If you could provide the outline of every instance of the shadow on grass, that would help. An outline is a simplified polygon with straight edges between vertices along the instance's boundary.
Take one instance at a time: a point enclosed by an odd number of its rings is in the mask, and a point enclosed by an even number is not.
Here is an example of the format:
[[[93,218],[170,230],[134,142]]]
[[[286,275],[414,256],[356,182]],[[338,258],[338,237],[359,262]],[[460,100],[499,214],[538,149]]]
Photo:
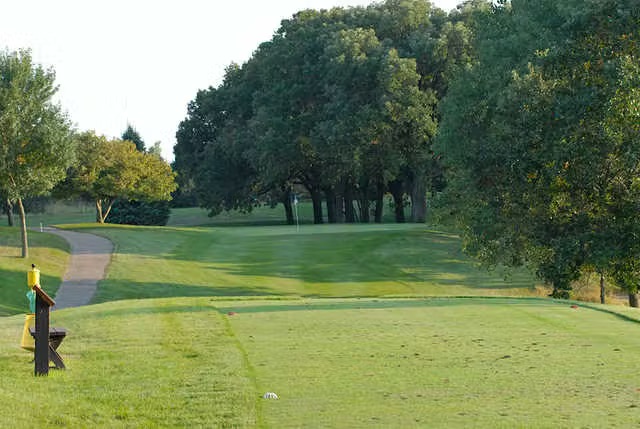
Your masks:
[[[458,286],[482,289],[504,290],[509,289],[533,289],[535,282],[533,276],[521,271],[510,277],[480,269],[474,261],[462,253],[459,238],[453,234],[430,230],[425,225],[331,225],[309,226],[296,232],[294,227],[201,228],[107,226],[96,229],[94,224],[69,226],[75,230],[81,230],[110,238],[116,245],[118,254],[197,263],[211,268],[207,272],[215,278],[216,272],[249,279],[254,277],[299,280],[308,284],[321,283],[330,284],[392,282],[409,285],[398,293],[408,293],[416,284],[419,292],[422,284],[440,287]]]
[[[537,298],[470,297],[437,297],[433,298],[411,299],[366,299],[351,298],[345,301],[337,299],[328,299],[321,302],[305,302],[297,303],[289,299],[284,299],[285,304],[268,304],[235,306],[231,305],[219,306],[215,303],[226,304],[223,298],[210,300],[211,305],[187,304],[171,303],[167,305],[151,303],[159,302],[154,298],[148,301],[144,300],[139,305],[114,308],[100,308],[95,311],[82,313],[84,319],[99,319],[113,317],[140,315],[151,315],[173,313],[203,313],[214,312],[227,315],[231,312],[238,314],[267,313],[301,311],[352,310],[369,310],[376,309],[441,307],[490,305],[501,306],[523,306],[527,305],[546,306],[558,306],[566,304],[551,299]],[[271,299],[264,297],[271,302],[281,301],[277,298]],[[247,300],[233,300],[246,304]],[[252,298],[260,300],[259,295]]]
[[[23,271],[16,271],[4,269],[0,269],[0,277],[5,287],[0,287],[0,316],[8,316],[23,313],[29,312],[28,300],[25,295],[28,291],[26,274],[27,270]],[[54,296],[61,282],[61,278],[40,273],[40,283],[47,293]]]
[[[204,286],[164,283],[137,283],[129,281],[118,281],[108,280],[100,283],[96,295],[91,303],[95,304],[122,300],[139,299],[171,298],[184,297],[222,297],[283,296],[273,289],[256,287],[216,286]]]
[[[380,231],[374,233],[336,231],[315,235],[282,234],[276,237],[252,237],[244,249],[234,244],[217,243],[222,248],[231,248],[218,254],[202,252],[203,260],[221,265],[214,269],[230,275],[241,277],[274,277],[298,280],[310,283],[336,283],[359,282],[364,283],[384,281],[414,283],[427,283],[445,286],[465,286],[499,290],[518,288],[532,288],[535,282],[532,275],[522,272],[511,274],[498,271],[490,272],[481,268],[461,251],[459,239],[449,234],[430,231]],[[179,247],[171,256],[180,259],[184,249]]]
[[[96,311],[84,312],[82,316],[84,320],[91,319],[101,319],[114,317],[152,315],[175,313],[212,313],[217,311],[217,309],[208,306],[196,305],[187,305],[173,304],[175,305],[159,306],[146,306],[105,309],[102,308]]]
[[[602,307],[600,307],[595,304],[591,304],[582,302],[576,302],[575,306],[576,305],[596,311],[608,314],[616,317],[625,321],[631,322],[635,323],[640,324],[640,314],[636,317],[620,313],[614,310]]]
[[[479,305],[495,305],[499,306],[512,305],[530,305],[534,303],[538,306],[555,306],[560,304],[552,300],[541,298],[513,298],[491,297],[436,297],[421,299],[385,299],[361,300],[355,299],[348,301],[314,303],[271,305],[241,306],[235,307],[231,306],[217,307],[218,311],[225,314],[232,312],[240,314],[245,313],[259,313],[301,311],[334,310],[356,310],[402,308],[443,307]]]

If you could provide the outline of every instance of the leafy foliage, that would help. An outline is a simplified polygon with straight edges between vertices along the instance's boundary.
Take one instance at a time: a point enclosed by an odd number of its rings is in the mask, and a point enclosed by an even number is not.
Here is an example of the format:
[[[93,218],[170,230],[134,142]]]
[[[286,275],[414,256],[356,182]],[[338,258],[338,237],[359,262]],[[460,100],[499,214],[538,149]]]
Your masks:
[[[95,201],[98,221],[104,223],[116,199],[143,201],[160,200],[169,200],[176,187],[173,173],[170,166],[158,156],[138,151],[133,143],[127,141],[109,140],[102,136],[96,136],[92,131],[77,135],[78,147],[78,163],[70,169],[66,180],[60,189],[62,193],[80,195]]]
[[[554,284],[554,296],[565,297],[583,267],[591,266],[603,271],[619,260],[627,260],[638,253],[635,237],[638,231],[636,182],[640,149],[637,102],[638,64],[640,52],[637,42],[638,9],[629,2],[530,2],[512,1],[477,16],[476,50],[478,58],[474,66],[461,72],[451,86],[442,108],[443,119],[438,146],[447,161],[453,181],[449,194],[466,229],[467,250],[490,264],[532,265],[542,279]]]
[[[23,248],[21,256],[28,257],[28,244],[23,199],[46,194],[60,181],[64,179],[66,169],[74,158],[74,146],[70,134],[70,124],[60,107],[53,103],[52,98],[57,90],[55,83],[55,74],[52,69],[46,70],[41,66],[34,64],[29,51],[8,52],[3,50],[0,54],[0,173],[0,189],[8,201],[17,201],[21,219]]]
[[[168,201],[134,201],[116,200],[112,207],[107,223],[135,225],[162,226],[166,225],[170,216],[170,206]]]
[[[382,219],[383,193],[393,186],[398,200],[403,201],[405,192],[411,195],[413,221],[424,222],[426,210],[426,192],[432,189],[433,178],[441,171],[431,149],[437,121],[435,105],[458,61],[467,60],[468,33],[461,18],[456,15],[454,27],[443,25],[449,18],[424,0],[401,1],[389,0],[366,8],[334,9],[321,11],[305,10],[284,21],[272,39],[260,46],[244,66],[230,65],[221,86],[198,92],[178,132],[175,153],[179,181],[194,185],[200,203],[214,214],[231,209],[249,210],[265,201],[282,201],[290,214],[291,191],[296,186],[306,188],[313,202],[315,223],[322,223],[324,198],[329,222],[369,220],[370,202],[376,201],[375,220]]]

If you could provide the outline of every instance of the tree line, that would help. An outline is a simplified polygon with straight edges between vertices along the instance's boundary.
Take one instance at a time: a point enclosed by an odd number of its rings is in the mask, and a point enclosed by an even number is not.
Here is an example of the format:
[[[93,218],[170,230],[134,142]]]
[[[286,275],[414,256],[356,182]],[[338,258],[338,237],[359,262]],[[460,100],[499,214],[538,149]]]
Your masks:
[[[553,297],[569,297],[572,283],[587,271],[599,273],[604,294],[605,278],[628,290],[630,304],[637,307],[640,278],[640,174],[640,10],[636,0],[496,1],[470,0],[448,15],[425,0],[388,0],[365,7],[301,12],[284,21],[272,39],[260,45],[246,64],[228,66],[222,84],[198,92],[177,132],[174,163],[183,192],[194,191],[200,204],[213,214],[232,209],[248,211],[260,203],[283,204],[288,222],[293,222],[292,193],[303,186],[313,202],[315,222],[381,221],[384,195],[392,196],[397,221],[404,221],[404,204],[411,204],[411,222],[425,222],[428,195],[436,195],[441,220],[454,223],[463,233],[465,250],[488,265],[527,266],[553,287]],[[173,172],[163,160],[123,138],[111,140],[91,132],[77,132],[59,106],[50,101],[56,91],[54,71],[33,64],[29,51],[0,52],[0,194],[8,204],[17,206],[21,218],[24,256],[28,253],[23,199],[52,192],[62,195],[81,195],[95,202],[98,222],[106,220],[117,200],[168,199],[175,188]]]
[[[365,7],[302,11],[283,21],[271,40],[261,44],[248,61],[241,66],[233,64],[228,67],[221,85],[200,91],[189,105],[187,118],[180,124],[175,149],[175,165],[181,185],[192,187],[202,205],[215,214],[223,210],[251,210],[255,205],[267,202],[284,204],[287,221],[293,224],[292,195],[296,186],[303,187],[311,198],[315,223],[322,223],[326,212],[327,222],[382,221],[383,196],[388,193],[392,196],[397,221],[403,222],[406,202],[411,204],[411,222],[425,222],[428,192],[442,189],[442,169],[432,150],[438,119],[437,107],[456,68],[463,66],[469,59],[469,32],[465,21],[475,1],[450,16],[424,0],[389,0]]]
[[[284,204],[288,221],[292,223],[291,194],[297,185],[305,188],[313,202],[315,223],[322,223],[325,206],[328,222],[381,219],[382,195],[392,195],[398,221],[403,221],[405,202],[411,202],[411,221],[424,222],[427,195],[436,195],[441,220],[454,223],[463,233],[465,250],[489,265],[528,266],[544,281],[553,285],[553,297],[568,297],[572,285],[586,270],[600,274],[603,300],[605,277],[628,290],[630,304],[636,306],[640,279],[640,101],[639,14],[638,0],[565,1],[537,0],[467,1],[447,15],[424,0],[389,0],[366,7],[301,12],[284,21],[272,39],[260,45],[246,64],[229,66],[221,85],[198,92],[178,130],[175,165],[182,185],[194,190],[203,206],[214,214],[229,209],[247,210],[265,201]]]

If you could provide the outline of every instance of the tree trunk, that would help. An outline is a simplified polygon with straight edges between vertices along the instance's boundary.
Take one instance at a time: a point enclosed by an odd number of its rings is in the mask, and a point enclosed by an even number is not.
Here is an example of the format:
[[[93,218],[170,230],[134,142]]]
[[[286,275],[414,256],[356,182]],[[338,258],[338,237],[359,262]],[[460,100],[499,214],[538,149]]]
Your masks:
[[[101,200],[97,199],[95,205],[96,203],[96,222],[103,224],[104,222],[104,218],[102,212],[102,204]]]
[[[389,183],[389,190],[393,198],[394,202],[395,219],[397,223],[403,223],[406,221],[404,213],[403,196],[402,181],[394,181]]]
[[[416,176],[412,182],[411,193],[411,221],[414,223],[426,223],[426,218],[427,205],[426,202],[426,190],[427,188],[425,179],[421,176]]]
[[[605,285],[604,274],[602,273],[600,273],[600,300],[601,304],[605,304],[605,294],[606,290],[605,289]]]
[[[10,199],[7,199],[5,203],[6,204],[5,209],[6,207],[7,218],[9,228],[14,226],[13,213],[13,205]]]
[[[116,199],[111,200],[108,205],[106,211],[103,211],[103,207],[102,205],[103,201],[101,199],[97,199],[96,204],[97,222],[102,224],[105,223],[106,219],[108,216],[112,207],[116,200]]]
[[[364,196],[360,201],[360,221],[363,223],[369,223],[370,221],[370,202],[366,196]]]
[[[353,205],[353,189],[350,185],[346,185],[344,193],[344,201],[345,223],[355,223],[355,213]]]
[[[114,199],[110,201],[106,211],[103,214],[103,218],[101,223],[104,223],[109,214],[112,207],[115,202],[115,199]]]
[[[291,193],[289,189],[287,192],[286,190],[283,198],[282,201],[285,211],[286,223],[289,225],[293,225],[295,222],[292,204],[291,199]]]
[[[343,194],[336,194],[336,211],[337,223],[345,223],[345,210]]]
[[[314,224],[323,224],[322,196],[321,192],[317,189],[310,190],[312,200],[313,208]]]
[[[17,199],[21,224],[22,248],[22,258],[27,258],[29,253],[28,244],[26,224],[26,216],[25,212],[21,198]]]
[[[325,192],[326,203],[327,209],[328,223],[333,224],[337,223],[338,219],[337,211],[336,196],[334,188],[327,188],[323,191]]]
[[[629,306],[631,307],[638,308],[639,306],[639,297],[638,292],[632,293],[633,292],[629,292]]]
[[[380,181],[376,187],[375,213],[374,218],[374,223],[382,223],[383,210],[384,198],[384,186]]]
[[[364,223],[370,223],[370,207],[371,203],[369,197],[369,182],[370,181],[366,180],[359,186],[358,199],[359,222]]]
[[[360,181],[358,196],[358,200],[359,220],[362,223],[370,223],[370,213],[371,201],[369,197],[370,192],[370,182],[369,177]]]

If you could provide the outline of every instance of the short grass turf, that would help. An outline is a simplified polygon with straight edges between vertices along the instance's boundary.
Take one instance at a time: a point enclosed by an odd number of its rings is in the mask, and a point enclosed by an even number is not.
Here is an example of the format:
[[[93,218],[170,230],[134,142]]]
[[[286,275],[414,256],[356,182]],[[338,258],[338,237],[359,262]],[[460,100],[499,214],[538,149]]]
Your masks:
[[[41,271],[41,285],[48,294],[55,296],[63,277],[70,255],[70,249],[68,243],[62,238],[49,234],[32,231],[28,231],[29,253],[29,258],[21,258],[22,245],[20,229],[16,227],[0,227],[0,317],[28,311],[28,301],[26,297],[27,287],[27,271],[31,269],[31,264],[35,264]]]
[[[637,336],[640,324],[583,307],[573,308],[567,303],[546,300],[460,299],[374,300],[279,302],[241,302],[221,307],[252,365],[260,391],[274,391],[280,399],[265,401],[263,408],[265,427],[398,427],[632,427],[640,425],[640,381],[635,362],[640,345]]]
[[[561,427],[637,427],[640,423],[640,379],[635,362],[640,351],[638,314],[616,315],[614,307],[571,308],[570,303],[539,299],[469,298],[395,299],[367,299],[225,300],[210,298],[175,298],[116,302],[53,312],[53,325],[67,327],[70,333],[59,349],[69,369],[51,372],[48,378],[34,378],[30,354],[18,348],[22,317],[0,318],[0,411],[5,427],[225,427],[312,428],[406,427],[465,428],[469,427],[538,428]],[[261,399],[264,392],[276,392],[278,400]]]
[[[106,280],[100,283],[95,303],[119,299],[185,296],[287,296],[334,297],[500,295],[519,296],[537,294],[534,277],[524,272],[516,272],[505,279],[503,273],[483,270],[461,252],[459,238],[452,234],[437,231],[423,225],[305,225],[297,232],[295,227],[279,226],[216,228],[155,228],[114,226],[74,225],[70,228],[106,236],[117,245]]]
[[[68,367],[65,371],[51,370],[48,377],[34,377],[33,354],[20,349],[19,344],[23,318],[19,316],[0,318],[0,426],[10,428],[49,427],[94,428],[155,427],[255,427],[255,390],[244,366],[244,360],[220,313],[206,302],[194,300],[146,300],[54,311],[51,316],[51,325],[67,328],[69,334],[58,350]]]

